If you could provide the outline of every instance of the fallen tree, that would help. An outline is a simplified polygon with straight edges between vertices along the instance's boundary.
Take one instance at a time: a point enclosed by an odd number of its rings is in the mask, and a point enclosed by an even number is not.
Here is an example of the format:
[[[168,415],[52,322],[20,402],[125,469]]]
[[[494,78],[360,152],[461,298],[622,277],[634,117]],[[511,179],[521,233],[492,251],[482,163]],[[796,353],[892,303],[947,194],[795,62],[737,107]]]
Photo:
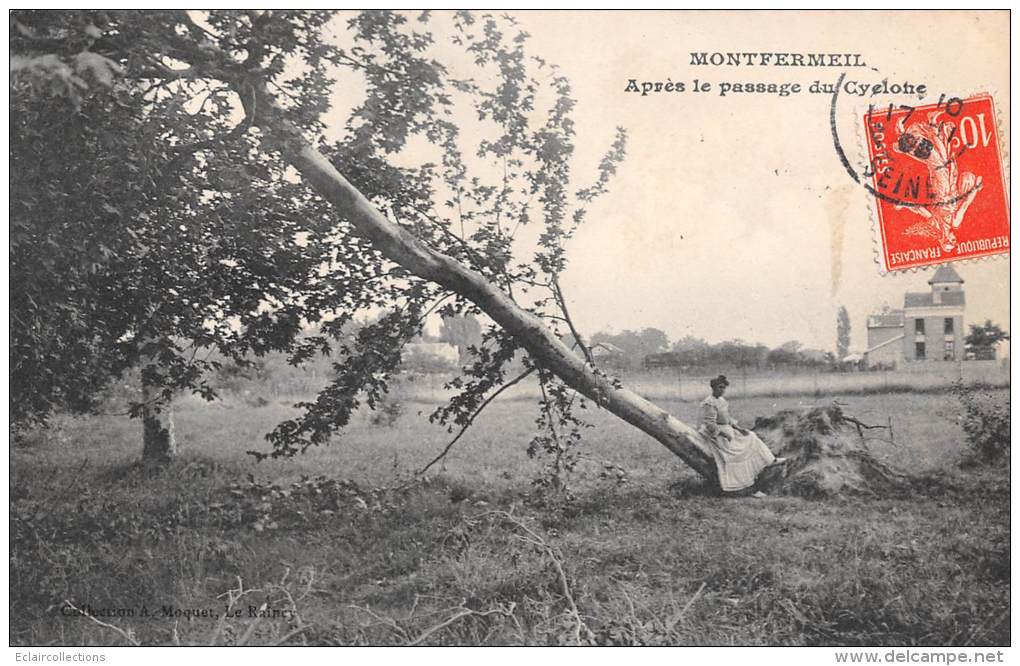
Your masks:
[[[193,65],[231,84],[243,103],[249,122],[263,130],[271,143],[320,195],[334,206],[337,214],[350,223],[387,258],[415,275],[458,295],[476,305],[496,323],[543,368],[586,397],[654,438],[705,477],[714,479],[716,472],[707,443],[697,431],[633,392],[618,386],[584,359],[574,353],[546,325],[539,317],[518,305],[508,293],[482,275],[449,256],[431,248],[382,213],[334,167],[332,163],[309,143],[268,91],[265,81],[246,72],[236,75],[223,65],[225,54],[219,53],[211,66],[208,55],[217,51],[209,41],[207,49],[194,52],[202,57]]]
[[[610,379],[569,349],[538,317],[519,306],[507,294],[481,275],[448,256],[427,247],[411,234],[387,219],[320,153],[310,146],[290,123],[262,84],[243,79],[233,82],[240,94],[246,93],[246,111],[253,116],[253,122],[275,139],[284,156],[341,215],[348,220],[388,258],[418,276],[462,296],[479,307],[541,365],[568,385],[619,417],[650,435],[704,476],[714,478],[715,469],[705,441],[697,431],[633,392],[615,385]]]
[[[283,423],[269,435],[274,455],[290,455],[325,441],[346,424],[363,394],[372,407],[387,390],[386,380],[400,361],[400,351],[432,312],[484,312],[493,323],[458,396],[433,416],[442,423],[465,424],[505,382],[504,366],[521,349],[541,382],[547,440],[557,474],[567,467],[573,434],[558,431],[558,424],[576,423],[567,386],[654,438],[710,482],[717,477],[708,442],[694,429],[601,372],[572,321],[558,279],[566,264],[565,245],[583,219],[586,205],[603,193],[625,150],[622,129],[601,164],[595,185],[576,192],[573,214],[567,191],[573,136],[569,82],[553,70],[548,87],[526,72],[525,33],[511,27],[508,34],[492,16],[454,15],[454,37],[479,65],[496,71],[494,90],[448,75],[446,68],[425,56],[433,35],[408,29],[406,17],[370,11],[348,21],[360,46],[344,51],[323,38],[330,17],[321,13],[228,11],[199,15],[183,12],[100,12],[56,19],[34,15],[16,16],[20,69],[58,80],[68,75],[49,58],[54,48],[100,80],[99,95],[125,81],[144,128],[155,111],[162,114],[158,132],[173,138],[156,171],[125,206],[187,206],[179,228],[208,224],[192,254],[170,258],[166,267],[146,247],[130,246],[110,264],[123,276],[125,256],[138,249],[137,274],[160,278],[160,303],[131,304],[147,318],[127,317],[106,337],[130,348],[132,339],[148,340],[145,352],[174,367],[175,388],[194,387],[202,373],[169,338],[171,334],[190,336],[193,347],[214,347],[234,359],[271,349],[292,350],[295,362],[330,347],[327,339],[297,342],[300,321],[318,321],[339,310],[340,316],[322,325],[344,355],[335,379],[298,418]],[[457,128],[447,119],[457,109],[456,92],[476,114],[500,127],[501,137],[480,141],[477,153],[497,169],[495,186],[467,176]],[[346,67],[364,76],[366,99],[353,109],[344,140],[329,146],[321,138],[333,67]],[[286,230],[243,253],[214,253],[236,237],[215,238],[217,226],[233,214],[259,225],[286,224]],[[503,224],[528,224],[532,198],[537,199],[543,230],[532,262],[513,265],[514,233]],[[441,149],[441,167],[426,162],[415,169],[393,167],[386,158],[401,151],[413,135]],[[363,329],[353,343],[342,341],[339,331],[357,308],[370,305],[388,310],[378,322]],[[172,245],[174,228],[151,220],[141,229]],[[289,186],[293,181],[288,164],[331,210]],[[177,261],[189,267],[186,279],[165,284]],[[449,219],[432,213],[440,196],[448,194]],[[239,308],[235,295],[252,279],[256,287]],[[208,269],[229,275],[218,281],[202,280]],[[544,91],[549,92],[544,116],[535,111]],[[520,299],[529,288],[542,292],[528,303]],[[143,351],[123,353],[125,367]],[[87,36],[84,51],[75,39],[75,30]],[[324,264],[334,268],[326,280],[318,273]],[[239,264],[252,272],[229,278]],[[240,226],[236,238],[245,238],[253,229]],[[537,129],[530,126],[536,114],[546,119]],[[43,311],[33,302],[26,320]],[[110,311],[121,313],[126,305],[116,300]],[[296,76],[287,59],[301,61]],[[161,322],[152,312],[173,313]],[[475,212],[461,212],[473,200]]]

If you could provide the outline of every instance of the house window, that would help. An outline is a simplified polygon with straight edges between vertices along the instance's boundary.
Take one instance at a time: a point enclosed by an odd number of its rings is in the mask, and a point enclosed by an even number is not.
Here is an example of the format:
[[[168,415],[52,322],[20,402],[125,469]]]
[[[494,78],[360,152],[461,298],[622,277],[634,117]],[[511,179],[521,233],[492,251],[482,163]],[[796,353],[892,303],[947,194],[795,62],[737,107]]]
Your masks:
[[[944,354],[944,360],[955,360],[955,348],[954,341],[950,340],[945,341]]]
[[[924,360],[926,355],[925,342],[915,342],[915,358],[918,360]]]
[[[948,335],[952,335],[954,332],[954,321],[952,317],[944,318],[944,334]]]
[[[915,319],[915,333],[918,335],[925,335],[925,323],[924,319],[917,318],[919,319]]]

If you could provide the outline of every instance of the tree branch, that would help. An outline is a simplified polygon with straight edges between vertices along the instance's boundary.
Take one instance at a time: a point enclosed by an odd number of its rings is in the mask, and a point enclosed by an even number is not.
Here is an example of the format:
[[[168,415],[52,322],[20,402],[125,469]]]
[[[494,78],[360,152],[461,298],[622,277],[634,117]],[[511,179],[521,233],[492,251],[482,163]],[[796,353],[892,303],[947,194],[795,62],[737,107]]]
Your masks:
[[[568,603],[570,610],[575,622],[575,639],[578,646],[592,641],[594,635],[582,618],[570,588],[568,580],[562,562],[562,556],[539,535],[528,527],[509,512],[497,510],[482,515],[495,515],[512,524],[525,533],[522,540],[545,551],[557,572],[563,594]]]
[[[113,630],[119,634],[129,643],[134,646],[141,646],[131,630],[125,630],[112,624],[104,622],[95,617],[86,611],[78,608],[73,604],[65,599],[65,604],[98,625]]]
[[[709,442],[697,431],[633,392],[606,383],[604,376],[579,358],[534,314],[520,307],[504,291],[480,274],[455,259],[431,249],[407,230],[389,220],[317,150],[306,140],[301,130],[286,118],[286,114],[275,102],[263,82],[246,74],[237,74],[227,78],[242,95],[246,110],[280,150],[283,156],[321,196],[332,204],[347,221],[383,255],[419,277],[434,283],[473,302],[521,346],[567,385],[601,404],[608,410],[652,436],[707,479],[715,480],[717,473]],[[249,91],[253,92],[252,99],[247,99]]]
[[[518,383],[535,371],[534,367],[529,369],[514,379],[504,384],[496,391],[487,398],[472,414],[457,434],[446,446],[443,451],[420,470],[416,476],[421,476],[439,461],[443,459],[480,414],[489,404],[505,390]]]
[[[554,274],[551,278],[551,284],[556,302],[563,314],[563,319],[567,324],[575,340],[580,347],[587,361],[592,368],[596,368],[595,360],[590,349],[577,330],[569,313],[557,276]]]

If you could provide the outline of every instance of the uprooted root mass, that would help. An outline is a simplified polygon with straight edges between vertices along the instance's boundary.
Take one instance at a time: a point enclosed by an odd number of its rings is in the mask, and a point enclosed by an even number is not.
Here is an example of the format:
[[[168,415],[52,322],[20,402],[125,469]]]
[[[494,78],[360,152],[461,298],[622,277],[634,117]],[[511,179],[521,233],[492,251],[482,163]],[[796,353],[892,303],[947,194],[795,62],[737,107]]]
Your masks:
[[[787,458],[787,463],[769,468],[759,478],[757,488],[769,493],[796,495],[806,497],[827,497],[839,495],[899,496],[911,493],[915,481],[912,477],[894,469],[874,457],[867,449],[869,433],[878,429],[868,426],[845,414],[838,405],[802,410],[784,410],[771,417],[757,419],[753,430],[777,455]]]

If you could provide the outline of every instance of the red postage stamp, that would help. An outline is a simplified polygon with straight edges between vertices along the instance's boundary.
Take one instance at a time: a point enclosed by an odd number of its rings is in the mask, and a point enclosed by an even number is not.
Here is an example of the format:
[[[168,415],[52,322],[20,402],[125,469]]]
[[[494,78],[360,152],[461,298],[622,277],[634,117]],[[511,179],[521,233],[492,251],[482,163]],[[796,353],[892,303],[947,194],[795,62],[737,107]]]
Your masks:
[[[866,141],[869,155],[868,188],[874,196],[885,271],[893,271],[1009,252],[1009,213],[996,118],[991,95],[982,95],[966,99],[952,98],[922,107],[892,106],[870,109],[864,117]]]

